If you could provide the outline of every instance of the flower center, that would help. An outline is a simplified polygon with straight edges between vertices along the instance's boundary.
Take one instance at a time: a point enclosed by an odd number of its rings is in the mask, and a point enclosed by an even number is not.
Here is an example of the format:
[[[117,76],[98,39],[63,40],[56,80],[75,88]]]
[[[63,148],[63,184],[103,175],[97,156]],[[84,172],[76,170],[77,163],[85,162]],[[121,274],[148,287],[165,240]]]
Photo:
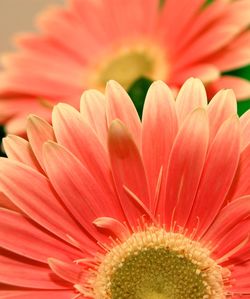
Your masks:
[[[100,59],[101,63],[97,65],[92,66],[92,74],[90,77],[90,86],[103,90],[105,88],[107,81],[112,80],[118,81],[127,90],[133,82],[142,77],[146,77],[153,80],[162,79],[166,79],[168,71],[167,68],[166,58],[161,48],[143,43],[141,44],[137,44],[130,47],[126,46],[126,47],[121,46],[111,51]]]
[[[145,298],[165,299],[176,298],[174,299],[195,298],[203,298],[207,293],[202,274],[197,265],[188,259],[182,256],[177,252],[164,248],[148,248],[150,249],[143,250],[126,258],[121,267],[118,268],[111,277],[111,282],[110,293],[112,294],[111,298],[119,298],[121,299],[130,298],[147,299]]]
[[[166,232],[165,230],[152,227],[145,231],[132,234],[125,242],[114,247],[110,251],[101,261],[92,283],[94,293],[93,298],[98,299],[170,299],[206,299],[225,298],[225,292],[223,270],[210,256],[210,252],[204,248],[197,242],[190,239],[179,233]]]

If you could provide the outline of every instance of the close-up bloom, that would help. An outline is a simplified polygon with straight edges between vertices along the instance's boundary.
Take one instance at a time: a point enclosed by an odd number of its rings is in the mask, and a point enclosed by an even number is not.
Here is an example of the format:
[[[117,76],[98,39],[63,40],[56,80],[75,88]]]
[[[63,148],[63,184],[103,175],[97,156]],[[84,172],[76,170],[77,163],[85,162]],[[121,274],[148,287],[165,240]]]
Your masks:
[[[117,81],[127,90],[137,79],[144,77],[154,80],[163,80],[176,92],[189,76],[199,77],[206,86],[209,99],[221,88],[233,88],[238,100],[250,97],[250,83],[246,80],[223,73],[250,63],[250,33],[248,29],[249,23],[250,0],[239,0],[233,1],[217,0],[205,5],[206,0],[167,0],[160,6],[160,0],[68,0],[64,7],[54,7],[43,13],[37,18],[38,33],[23,34],[15,39],[15,44],[18,49],[15,53],[3,55],[2,59],[3,71],[0,76],[0,123],[5,124],[7,133],[23,134],[25,130],[25,121],[28,113],[34,113],[50,121],[51,108],[59,102],[66,102],[78,109],[78,99],[84,89],[94,88],[103,91],[108,80],[113,79]]]
[[[104,94],[95,90],[84,91],[81,99],[80,112],[68,104],[58,104],[53,108],[51,125],[43,119],[33,115],[29,116],[27,123],[27,140],[11,134],[4,139],[4,148],[9,158],[0,158],[0,197],[2,204],[0,211],[0,244],[2,248],[0,267],[1,298],[30,299],[58,298],[63,299],[83,298],[95,299],[198,299],[249,298],[250,292],[249,232],[250,226],[250,183],[247,179],[250,175],[250,115],[249,111],[241,117],[237,116],[235,94],[230,90],[219,91],[208,104],[205,88],[200,79],[189,79],[181,88],[175,100],[170,88],[161,81],[154,82],[148,90],[141,121],[131,100],[124,89],[116,81],[109,81]]]

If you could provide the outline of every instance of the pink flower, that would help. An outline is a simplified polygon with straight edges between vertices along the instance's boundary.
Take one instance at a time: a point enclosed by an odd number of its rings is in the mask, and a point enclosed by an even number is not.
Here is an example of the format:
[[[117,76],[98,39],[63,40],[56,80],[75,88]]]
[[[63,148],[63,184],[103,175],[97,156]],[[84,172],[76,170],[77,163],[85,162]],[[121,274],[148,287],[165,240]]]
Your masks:
[[[97,91],[87,91],[82,95],[80,112],[66,104],[59,104],[54,107],[52,115],[52,126],[39,117],[29,116],[27,130],[28,141],[12,135],[5,138],[4,144],[8,157],[0,159],[0,188],[2,199],[9,208],[0,208],[0,243],[3,249],[0,264],[1,298],[29,299],[56,298],[70,299],[75,298],[109,299],[146,298],[185,298],[204,299],[238,298],[242,295],[250,295],[249,231],[250,225],[250,183],[248,179],[250,170],[250,112],[238,119],[236,112],[236,100],[232,91],[225,90],[218,92],[208,105],[204,86],[199,79],[189,79],[182,87],[175,101],[169,88],[161,81],[153,83],[148,93],[141,123],[131,99],[117,82],[109,82],[104,96]]]
[[[25,132],[25,118],[30,113],[34,113],[50,121],[50,108],[59,102],[64,101],[78,109],[78,101],[83,89],[94,88],[104,90],[107,81],[113,79],[119,82],[127,89],[134,81],[142,76],[146,76],[153,80],[163,80],[174,90],[178,90],[185,80],[191,76],[199,77],[206,85],[210,99],[213,94],[223,88],[233,88],[238,99],[250,97],[250,84],[246,80],[229,76],[222,76],[222,72],[237,68],[250,63],[250,32],[246,30],[249,25],[250,0],[227,1],[218,0],[204,7],[205,0],[167,0],[160,10],[158,0],[70,0],[67,7],[51,9],[38,19],[39,34],[23,35],[15,41],[20,51],[3,59],[5,70],[0,81],[0,122],[6,124],[7,132],[17,134]]]

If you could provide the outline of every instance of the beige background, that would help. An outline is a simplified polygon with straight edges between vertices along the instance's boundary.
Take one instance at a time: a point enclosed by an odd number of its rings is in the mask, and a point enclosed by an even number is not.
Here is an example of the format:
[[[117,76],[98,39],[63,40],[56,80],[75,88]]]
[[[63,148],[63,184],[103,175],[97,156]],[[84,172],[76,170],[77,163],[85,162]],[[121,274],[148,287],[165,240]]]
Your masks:
[[[16,32],[20,32],[34,30],[34,26],[33,24],[34,18],[38,12],[50,5],[56,4],[60,4],[64,2],[64,0],[0,0],[0,52],[4,52],[13,48],[11,40],[12,35]]]

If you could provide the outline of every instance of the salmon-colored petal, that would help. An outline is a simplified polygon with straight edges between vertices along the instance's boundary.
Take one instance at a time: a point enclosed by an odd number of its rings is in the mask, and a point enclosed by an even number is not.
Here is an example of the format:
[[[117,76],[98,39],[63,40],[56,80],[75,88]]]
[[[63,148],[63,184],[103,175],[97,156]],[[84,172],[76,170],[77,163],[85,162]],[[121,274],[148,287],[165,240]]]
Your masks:
[[[209,58],[207,60],[212,64],[222,71],[227,71],[241,67],[249,64],[250,62],[250,51],[249,47],[250,41],[250,31],[248,30],[240,35],[236,38],[229,44],[227,46],[217,53],[216,53]]]
[[[197,226],[197,237],[203,234],[209,227],[221,208],[223,204],[232,182],[238,165],[239,157],[240,143],[239,132],[240,134],[239,125],[239,121],[237,116],[233,116],[223,124],[214,139],[207,157],[198,191],[195,200],[191,215],[188,224],[189,229]]]
[[[190,78],[184,83],[177,96],[176,101],[176,108],[178,117],[180,124],[184,121],[188,114],[193,110],[199,107],[201,107],[206,108],[207,104],[207,100],[205,87],[199,79]]]
[[[248,178],[250,177],[250,143],[243,151],[240,156],[240,159],[237,171],[235,175],[234,181],[231,188],[228,198],[231,199],[237,198],[242,196],[250,194],[250,182]]]
[[[241,129],[241,151],[243,151],[250,143],[250,110],[248,110],[248,111],[244,113],[240,119]]]
[[[176,114],[174,97],[169,89],[163,82],[159,81],[152,84],[148,92],[144,105],[142,123],[142,153],[145,170],[146,171],[152,199],[155,199],[157,188],[157,184],[161,168],[163,172],[163,176],[164,178],[173,141],[177,133],[178,127],[178,122]],[[157,205],[155,201],[153,205]]]
[[[246,99],[250,97],[250,82],[247,80],[242,78],[230,76],[223,76],[219,78],[219,79],[208,85],[208,92],[209,94],[213,94],[217,92],[222,89],[229,89],[227,88],[233,89],[234,92],[238,100],[242,99]]]
[[[214,5],[209,5],[204,9],[201,10],[199,14],[196,15],[196,16],[189,25],[189,26],[188,30],[186,30],[184,35],[179,39],[175,49],[176,51],[176,56],[178,57],[182,51],[185,51],[185,47],[190,43],[196,38],[202,35],[209,27],[215,23],[221,18],[223,18],[223,14],[227,5],[225,1],[216,1],[212,4]],[[178,60],[176,63],[177,63],[178,66]]]
[[[67,234],[81,242],[88,242],[88,238],[85,238],[69,214],[64,208],[55,194],[47,178],[38,172],[27,166],[18,162],[15,162],[5,158],[0,158],[0,176],[1,174],[0,188],[11,201],[27,214],[32,219],[56,235],[68,242]]]
[[[203,242],[211,243],[209,247],[217,247],[218,243],[219,243],[225,234],[230,234],[232,238],[237,236],[231,234],[230,232],[235,226],[250,215],[250,196],[244,196],[246,197],[239,198],[230,203],[221,210],[218,216],[212,224],[208,230],[202,238]]]
[[[79,80],[75,80],[74,85],[72,81],[68,82],[65,76],[60,76],[60,81],[57,77],[49,78],[45,73],[38,77],[35,71],[31,72],[31,71],[24,74],[22,70],[14,70],[10,72],[5,74],[5,76],[1,78],[0,85],[0,94],[5,95],[12,95],[14,90],[17,94],[37,95],[40,97],[47,99],[48,98],[58,98],[58,99],[66,97],[78,96],[82,93],[82,88],[80,84],[81,78],[79,75]],[[28,81],[31,84],[27,84]]]
[[[219,50],[224,46],[230,42],[233,38],[235,36],[246,28],[249,24],[249,12],[250,6],[249,1],[245,0],[238,1],[233,1],[224,11],[223,17],[222,17],[213,24],[207,28],[207,30],[201,34],[191,43],[186,44],[185,50],[182,54],[181,58],[178,60],[178,64],[183,66],[192,64],[196,61],[199,61],[209,55]]]
[[[41,290],[33,291],[35,290],[25,291],[16,291],[10,290],[12,291],[0,291],[0,295],[2,299],[49,299],[47,298],[54,299],[59,299],[57,298],[63,299],[67,299],[71,298],[76,294],[72,291],[68,290],[49,290],[51,291],[43,290],[45,291]]]
[[[192,1],[192,5],[190,5],[190,1],[184,0],[178,2],[174,0],[169,0],[164,3],[162,10],[160,22],[160,26],[164,28],[161,29],[166,32],[165,33],[167,40],[170,41],[170,45],[174,45],[178,44],[179,39],[182,38],[182,34],[186,27],[190,22],[201,7],[204,1],[202,0],[196,0]],[[178,26],[176,26],[176,20],[178,20]],[[169,30],[169,28],[176,28],[173,30]]]
[[[96,219],[93,222],[96,226],[104,231],[106,230],[108,233],[109,236],[110,234],[115,236],[115,238],[119,238],[121,241],[125,241],[128,237],[130,235],[130,231],[128,229],[124,224],[120,222],[116,219],[109,217],[100,217]]]
[[[173,79],[172,79],[174,84],[179,85],[180,85],[184,82],[189,78],[193,76],[199,78],[204,83],[208,83],[213,81],[219,78],[220,74],[219,69],[217,68],[212,64],[199,63],[194,65],[187,68],[179,69],[172,73]]]
[[[184,226],[189,216],[193,203],[198,187],[206,158],[209,135],[209,131],[207,114],[205,110],[201,108],[198,108],[189,115],[184,122],[174,142],[172,151],[171,151],[169,164],[167,172],[166,197],[160,206],[158,212],[164,215],[164,222],[169,227],[171,221],[176,220],[179,225]]]
[[[77,250],[65,243],[52,236],[37,226],[26,217],[24,215],[4,209],[0,209],[0,224],[1,228],[0,235],[0,245],[4,248],[26,257],[45,263],[47,263],[47,257],[54,256],[60,258],[64,260],[70,260],[79,258],[81,254],[80,251]]]
[[[54,141],[55,139],[53,128],[52,129],[51,125],[44,120],[36,116],[33,115],[29,117],[27,124],[27,133],[30,145],[38,161],[44,170],[42,154],[42,149],[43,143],[49,140],[50,140]]]
[[[250,249],[249,234],[250,228],[249,209],[247,218],[243,219],[239,222],[222,236],[213,250],[213,255],[217,257],[218,262],[227,266],[231,264],[236,264],[245,261],[250,258]]]
[[[115,196],[113,188],[113,184],[110,172],[109,160],[108,155],[93,129],[85,122],[81,114],[72,107],[66,104],[59,104],[53,109],[52,119],[53,127],[55,134],[58,143],[64,146],[74,154],[77,158],[81,160],[83,164],[89,171],[103,191],[103,197],[107,197],[114,198]]]
[[[0,282],[11,285],[30,288],[41,289],[47,289],[45,290],[53,289],[57,289],[57,290],[69,288],[69,285],[62,280],[57,276],[46,266],[40,263],[31,262],[30,260],[22,258],[22,259],[15,255],[7,252],[0,255]]]
[[[121,219],[121,208],[117,205],[119,204],[118,199],[116,204],[109,197],[104,195],[101,188],[97,183],[95,179],[76,157],[64,148],[56,143],[49,142],[44,145],[44,162],[48,176],[55,189],[64,203],[75,218],[92,236],[98,239],[100,236],[96,228],[92,223],[95,219],[101,216],[109,216]]]
[[[88,122],[95,131],[100,140],[105,148],[106,148],[107,144],[107,135],[108,131],[106,115],[106,109],[105,96],[101,93],[97,91],[93,90],[89,90],[91,91],[85,91],[82,96],[81,101],[80,109],[81,113],[82,114],[85,121]]]
[[[13,211],[20,212],[22,211],[17,207],[17,206],[13,204],[11,200],[6,197],[1,191],[0,193],[0,207],[8,209]]]
[[[49,265],[53,272],[63,279],[74,284],[79,284],[82,282],[84,282],[82,278],[82,268],[78,265],[75,263],[69,263],[64,261],[58,260],[60,259],[49,258],[48,261]]]
[[[136,143],[140,146],[141,142],[141,123],[138,114],[132,101],[126,92],[117,82],[113,81],[109,81],[106,88],[106,93],[105,93],[107,101],[107,113],[108,125],[110,125],[114,119],[120,119],[127,127],[130,131]]]
[[[108,142],[112,171],[117,191],[124,211],[126,216],[129,216],[127,220],[131,224],[136,225],[138,219],[145,211],[131,198],[128,195],[124,188],[125,187],[128,189],[148,208],[150,204],[147,181],[141,157],[132,137],[125,126],[118,120],[112,121],[109,131],[109,137]]]
[[[249,294],[250,286],[249,278],[250,274],[250,260],[249,260],[244,263],[242,263],[233,267],[232,266],[231,273],[232,281],[232,285],[230,289],[231,291],[236,293],[237,294],[246,294],[245,297],[247,298]],[[235,299],[240,299],[243,297],[240,295],[234,295]]]
[[[9,159],[15,160],[25,164],[41,172],[42,170],[39,164],[36,159],[36,158],[28,141],[20,137],[13,135],[9,135],[3,139],[3,141],[4,149]]]
[[[236,99],[234,94],[232,90],[221,90],[215,95],[209,103],[208,106],[209,127],[210,133],[210,143],[212,142],[221,125],[222,125],[225,120],[232,116],[237,114],[237,110]]]
[[[8,119],[14,118],[19,116],[23,116],[23,127],[26,123],[26,118],[27,114],[31,113],[39,113],[40,116],[45,118],[49,120],[51,116],[51,110],[43,105],[42,106],[42,101],[41,101],[36,97],[14,95],[14,99],[13,97],[9,98],[4,98],[6,99],[1,98],[0,105],[0,123],[5,122],[7,118]],[[14,134],[16,130],[20,131],[20,128],[17,127],[14,132],[8,131],[6,132],[8,133],[12,133]]]

